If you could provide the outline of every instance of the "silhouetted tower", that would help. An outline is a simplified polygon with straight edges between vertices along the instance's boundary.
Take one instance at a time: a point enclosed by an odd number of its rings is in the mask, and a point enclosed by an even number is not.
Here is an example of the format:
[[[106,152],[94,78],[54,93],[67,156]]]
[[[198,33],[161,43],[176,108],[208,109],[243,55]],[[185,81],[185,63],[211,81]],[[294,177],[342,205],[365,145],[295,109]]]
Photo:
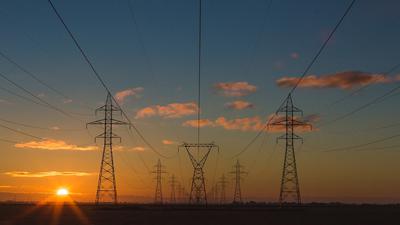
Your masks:
[[[226,201],[226,185],[228,182],[227,183],[224,173],[221,177],[219,182],[220,199],[219,199],[221,204],[224,204]]]
[[[235,185],[234,194],[233,203],[241,203],[243,202],[242,199],[241,184],[242,174],[244,174],[248,173],[242,170],[243,166],[239,163],[239,161],[238,159],[236,163],[234,166],[234,171],[231,171],[232,174],[234,174]]]
[[[298,119],[303,116],[303,111],[293,105],[291,94],[289,94],[285,101],[275,114],[279,117],[270,122],[269,126],[274,126],[281,127],[285,129],[285,134],[277,138],[277,141],[282,139],[286,142],[282,177],[281,182],[281,186],[279,200],[280,204],[293,202],[301,205],[301,200],[298,176],[296,163],[295,152],[294,144],[295,140],[299,140],[303,141],[301,137],[294,133],[294,129],[297,127],[310,127],[312,126]]]
[[[161,204],[163,203],[162,186],[162,174],[165,173],[166,173],[163,169],[160,159],[158,159],[158,161],[156,165],[155,166],[156,170],[151,172],[157,176],[155,177],[156,183],[155,193],[154,202],[156,204]]]
[[[121,138],[114,133],[113,132],[113,125],[128,125],[128,123],[118,120],[113,118],[113,112],[121,112],[121,109],[113,105],[113,101],[110,93],[108,93],[105,105],[96,109],[95,113],[100,112],[104,112],[104,119],[97,120],[86,124],[89,125],[99,125],[104,126],[104,132],[100,134],[95,137],[95,142],[98,138],[103,139],[103,147],[102,156],[97,188],[95,204],[103,203],[117,203],[117,193],[115,175],[115,169],[114,164],[112,147],[113,139],[119,139],[121,142]]]
[[[176,189],[176,184],[177,182],[174,175],[172,175],[169,182],[170,186],[170,203],[172,204],[176,204],[176,197],[175,193]]]
[[[205,184],[204,173],[203,168],[212,149],[216,149],[218,151],[218,146],[213,143],[208,143],[204,144],[200,143],[193,144],[185,143],[179,146],[178,145],[178,150],[183,147],[188,154],[192,164],[194,170],[192,180],[191,189],[189,197],[189,203],[200,204],[207,204],[206,186]],[[191,151],[197,150],[197,156]]]

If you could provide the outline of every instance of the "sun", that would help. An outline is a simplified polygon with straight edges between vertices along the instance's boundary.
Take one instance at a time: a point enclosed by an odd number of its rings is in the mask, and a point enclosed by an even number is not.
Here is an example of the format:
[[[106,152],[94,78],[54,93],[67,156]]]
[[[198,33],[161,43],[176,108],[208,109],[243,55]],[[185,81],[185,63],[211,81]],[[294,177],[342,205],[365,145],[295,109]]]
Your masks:
[[[56,195],[61,197],[68,196],[69,194],[69,193],[68,189],[64,188],[60,188],[56,191]]]

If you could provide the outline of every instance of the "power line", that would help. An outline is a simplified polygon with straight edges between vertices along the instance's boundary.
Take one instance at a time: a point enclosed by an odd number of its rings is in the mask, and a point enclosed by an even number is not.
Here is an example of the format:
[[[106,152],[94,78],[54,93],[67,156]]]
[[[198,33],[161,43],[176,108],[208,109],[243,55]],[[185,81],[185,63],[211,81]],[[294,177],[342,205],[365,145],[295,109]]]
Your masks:
[[[328,37],[320,48],[317,53],[311,61],[309,65],[308,65],[303,73],[300,77],[295,85],[294,85],[289,93],[290,94],[292,94],[297,87],[301,82],[311,68],[318,58],[327,45],[330,40],[333,36],[336,31],[342,23],[352,8],[356,0],[352,0],[352,1],[348,7],[347,8],[345,12],[339,20],[333,29],[330,33]]]
[[[16,133],[18,133],[22,135],[30,137],[41,140],[44,140],[44,138],[39,137],[35,135],[31,134],[27,132],[25,132],[18,130],[15,129],[4,125],[2,124],[0,124],[0,127],[10,130]]]
[[[69,35],[80,52],[84,59],[88,64],[93,72],[95,76],[100,82],[101,84],[111,96],[112,100],[116,103],[117,107],[121,108],[121,112],[122,114],[126,119],[129,123],[130,126],[135,130],[138,135],[149,148],[155,153],[160,156],[164,158],[171,158],[166,156],[165,156],[156,150],[148,141],[143,135],[140,131],[131,121],[125,112],[121,107],[119,103],[115,99],[105,82],[99,74],[90,60],[80,45],[75,37],[72,32],[64,21],[62,17],[57,10],[53,4],[51,0],[48,0],[49,3],[52,9],[58,18]]]
[[[68,100],[70,99],[70,98],[55,88],[51,86],[42,80],[37,77],[39,76],[37,76],[30,71],[23,67],[14,60],[10,58],[10,57],[0,50],[0,55],[10,63],[12,64],[19,69],[39,83],[46,87],[50,90],[62,97]]]
[[[374,83],[370,83],[368,84],[363,86],[353,91],[341,98],[333,102],[331,105],[332,106],[342,102],[358,93],[359,93],[373,84]],[[400,67],[400,63],[394,66],[387,71],[382,74],[385,76],[389,74],[390,74],[396,70]]]
[[[400,137],[400,134],[396,134],[391,136],[378,139],[377,139],[373,141],[368,142],[360,144],[347,146],[346,147],[334,148],[326,150],[323,151],[325,152],[329,152],[342,151],[355,149],[371,145],[378,143],[384,142],[390,140]]]
[[[83,129],[54,129],[47,127],[43,127],[29,124],[18,122],[13,121],[1,118],[0,117],[0,121],[6,122],[7,123],[16,125],[28,128],[38,129],[42,130],[59,131],[74,131],[85,130]]]
[[[76,118],[70,114],[44,100],[41,98],[37,96],[33,93],[27,89],[23,87],[17,83],[10,79],[6,76],[4,74],[0,73],[0,77],[1,77],[6,80],[10,83],[12,84],[19,89],[23,91],[31,96],[36,99],[43,103],[47,107],[59,112],[64,115],[73,119],[78,119]]]
[[[352,8],[356,0],[352,0],[348,7],[346,9],[344,13],[336,24],[332,31],[330,33],[327,39],[326,39],[304,71],[296,83],[289,92],[287,97],[282,102],[278,109],[273,116],[270,117],[264,126],[257,134],[239,153],[235,154],[232,158],[238,157],[239,156],[248,150],[252,145],[267,128],[269,123],[274,119],[278,111],[285,103],[287,98],[291,95],[301,82],[304,78],[305,76],[317,60],[327,45],[330,40],[333,36],[344,20]]]
[[[384,101],[388,98],[394,93],[398,90],[400,90],[400,85],[397,85],[397,86],[391,89],[387,92],[358,107],[355,109],[332,120],[322,124],[319,126],[317,127],[320,128],[329,125],[340,120],[346,119],[347,118],[369,107],[375,104],[376,104],[380,103]]]
[[[140,35],[140,30],[137,21],[136,16],[133,5],[131,0],[127,0],[128,4],[129,11],[133,22],[136,29],[137,37],[140,47],[141,45],[142,52],[147,64],[149,72],[151,76],[155,77],[154,72],[152,68],[152,64],[146,48],[145,47],[143,39],[141,33]]]
[[[36,104],[41,106],[46,107],[46,106],[31,99],[17,93],[5,88],[0,86],[0,89],[10,94],[26,101]]]
[[[201,109],[201,59],[202,35],[202,0],[200,0],[198,1],[199,5],[199,9],[198,30],[198,91],[197,102],[198,106],[197,119],[197,143],[200,144],[200,126],[201,112],[200,107]]]

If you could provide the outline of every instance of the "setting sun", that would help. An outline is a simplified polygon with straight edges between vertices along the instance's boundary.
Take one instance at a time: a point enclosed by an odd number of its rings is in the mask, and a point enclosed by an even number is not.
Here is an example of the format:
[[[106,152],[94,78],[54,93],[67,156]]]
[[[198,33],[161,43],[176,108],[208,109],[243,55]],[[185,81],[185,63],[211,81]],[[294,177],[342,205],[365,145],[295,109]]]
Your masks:
[[[69,193],[68,189],[64,188],[60,188],[56,191],[56,195],[59,196],[68,196],[69,194]]]

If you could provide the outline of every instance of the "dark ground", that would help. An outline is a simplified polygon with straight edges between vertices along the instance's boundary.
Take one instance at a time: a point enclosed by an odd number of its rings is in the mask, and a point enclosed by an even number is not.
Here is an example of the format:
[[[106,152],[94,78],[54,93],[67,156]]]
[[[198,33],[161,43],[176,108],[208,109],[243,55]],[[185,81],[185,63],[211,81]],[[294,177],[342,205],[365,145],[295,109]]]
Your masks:
[[[400,205],[311,205],[307,205],[300,207],[289,207],[281,208],[278,206],[264,205],[235,207],[229,206],[210,206],[206,208],[196,208],[185,206],[165,206],[161,207],[146,205],[127,205],[115,207],[96,207],[93,205],[78,205],[79,211],[74,211],[72,205],[65,205],[61,208],[54,205],[44,205],[40,207],[34,205],[24,204],[0,204],[0,225],[77,225],[81,224],[102,225],[143,225],[152,224],[175,225],[221,225],[225,224],[234,225],[238,224],[245,225],[263,224],[268,225],[365,225],[400,225]]]

